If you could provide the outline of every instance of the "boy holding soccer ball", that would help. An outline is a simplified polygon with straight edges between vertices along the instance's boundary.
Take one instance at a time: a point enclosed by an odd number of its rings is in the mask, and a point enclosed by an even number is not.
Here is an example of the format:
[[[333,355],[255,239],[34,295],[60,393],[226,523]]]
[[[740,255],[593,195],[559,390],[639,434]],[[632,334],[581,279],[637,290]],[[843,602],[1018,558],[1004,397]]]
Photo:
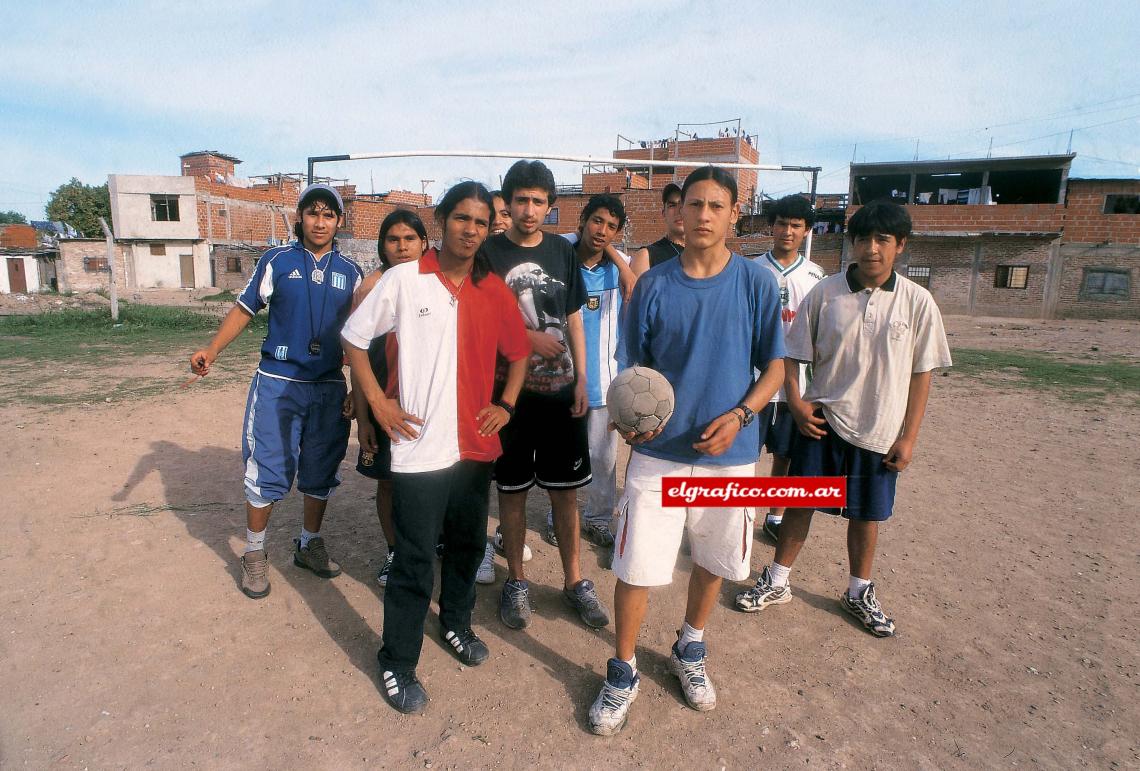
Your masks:
[[[606,680],[588,715],[592,732],[609,736],[621,730],[640,684],[634,646],[648,606],[649,587],[670,584],[683,533],[688,530],[693,559],[684,624],[671,653],[671,664],[690,707],[703,711],[715,707],[715,690],[706,670],[705,624],[713,608],[723,579],[740,580],[748,575],[754,513],[750,508],[663,507],[662,476],[751,477],[761,428],[753,419],[782,383],[784,350],[777,285],[769,270],[729,251],[724,240],[739,216],[736,182],[729,172],[709,166],[698,169],[687,177],[681,192],[686,245],[679,258],[651,269],[639,279],[624,322],[618,361],[623,369],[637,364],[658,370],[675,388],[675,411],[662,429],[644,435],[622,434],[634,447],[628,467],[625,492],[616,524],[613,569],[615,575],[616,655],[608,661]],[[764,373],[754,384],[754,368]]]

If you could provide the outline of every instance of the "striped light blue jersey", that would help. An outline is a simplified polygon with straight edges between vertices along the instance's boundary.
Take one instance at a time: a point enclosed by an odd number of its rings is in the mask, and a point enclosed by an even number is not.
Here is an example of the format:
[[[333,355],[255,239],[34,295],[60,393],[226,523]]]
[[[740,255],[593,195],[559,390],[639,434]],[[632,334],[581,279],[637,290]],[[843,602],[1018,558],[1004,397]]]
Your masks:
[[[612,262],[604,258],[591,269],[579,264],[580,271],[587,295],[587,301],[581,310],[585,335],[587,364],[587,394],[590,408],[606,407],[606,395],[611,382],[619,371],[616,359],[620,333],[619,317],[622,304],[618,269]],[[566,234],[565,238],[573,244],[578,242],[578,234]],[[630,257],[619,250],[618,254],[629,263]]]

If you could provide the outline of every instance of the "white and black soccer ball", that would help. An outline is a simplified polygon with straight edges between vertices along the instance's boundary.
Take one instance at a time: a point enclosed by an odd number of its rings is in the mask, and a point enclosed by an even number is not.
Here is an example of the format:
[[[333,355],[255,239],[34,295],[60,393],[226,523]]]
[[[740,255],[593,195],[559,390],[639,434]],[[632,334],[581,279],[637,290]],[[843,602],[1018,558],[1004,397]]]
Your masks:
[[[635,366],[622,371],[612,380],[607,393],[607,405],[611,420],[620,430],[639,434],[653,431],[664,426],[670,418],[674,409],[674,392],[671,385],[662,374],[648,367]]]

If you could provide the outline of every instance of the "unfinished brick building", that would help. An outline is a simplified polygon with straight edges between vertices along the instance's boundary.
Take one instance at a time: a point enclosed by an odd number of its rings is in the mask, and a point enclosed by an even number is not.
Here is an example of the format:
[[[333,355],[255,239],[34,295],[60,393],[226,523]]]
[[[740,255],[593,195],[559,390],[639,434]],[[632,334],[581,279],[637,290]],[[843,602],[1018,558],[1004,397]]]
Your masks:
[[[907,207],[915,228],[901,271],[928,287],[945,313],[1043,318],[1140,318],[1140,300],[1135,289],[1140,270],[1140,179],[1070,179],[1069,170],[1075,154],[994,159],[858,164],[851,165],[849,215],[869,201],[886,198]]]

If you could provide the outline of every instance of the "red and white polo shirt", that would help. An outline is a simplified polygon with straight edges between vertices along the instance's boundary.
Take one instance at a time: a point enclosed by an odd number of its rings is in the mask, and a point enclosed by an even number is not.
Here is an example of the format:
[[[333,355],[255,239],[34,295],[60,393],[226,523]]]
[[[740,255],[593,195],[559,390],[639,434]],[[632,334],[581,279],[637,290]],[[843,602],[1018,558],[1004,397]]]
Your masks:
[[[441,271],[436,250],[430,250],[419,260],[391,267],[350,316],[341,334],[346,342],[366,350],[373,338],[394,331],[399,339],[397,371],[401,408],[424,421],[416,440],[401,439],[392,445],[392,471],[410,473],[441,470],[463,459],[490,462],[502,453],[498,436],[480,437],[475,416],[492,401],[497,354],[512,362],[527,357],[532,351],[514,295],[500,278],[491,273],[475,284],[469,276],[457,288]]]

